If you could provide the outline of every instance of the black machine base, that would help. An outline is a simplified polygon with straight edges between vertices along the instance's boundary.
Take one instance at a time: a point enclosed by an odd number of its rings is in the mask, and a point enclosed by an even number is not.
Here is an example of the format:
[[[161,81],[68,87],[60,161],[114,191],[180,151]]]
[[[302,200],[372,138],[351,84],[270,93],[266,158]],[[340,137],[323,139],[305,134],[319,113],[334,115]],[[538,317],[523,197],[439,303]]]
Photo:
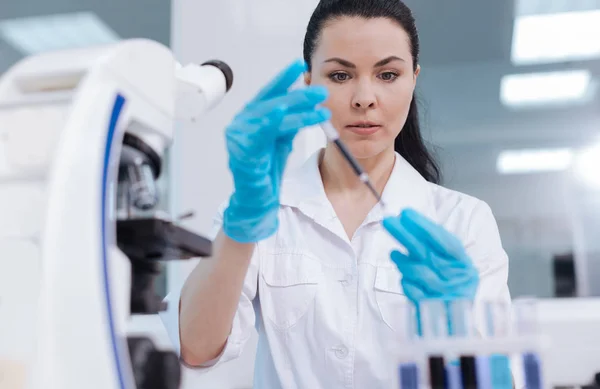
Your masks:
[[[187,259],[197,257],[209,257],[212,253],[212,241],[174,224],[170,221],[158,218],[123,219],[117,222],[117,239],[119,248],[129,257],[145,261],[163,261]]]
[[[175,353],[159,351],[155,347],[153,343],[150,339],[141,337],[131,337],[127,340],[136,387],[138,389],[178,389],[181,384],[181,369],[178,357]]]
[[[140,218],[121,220],[117,221],[117,245],[130,260],[132,273],[131,302],[130,306],[131,314],[154,314],[167,309],[166,305],[155,293],[154,282],[163,270],[160,262],[210,256],[212,252],[212,241],[174,224],[170,221],[158,218]]]

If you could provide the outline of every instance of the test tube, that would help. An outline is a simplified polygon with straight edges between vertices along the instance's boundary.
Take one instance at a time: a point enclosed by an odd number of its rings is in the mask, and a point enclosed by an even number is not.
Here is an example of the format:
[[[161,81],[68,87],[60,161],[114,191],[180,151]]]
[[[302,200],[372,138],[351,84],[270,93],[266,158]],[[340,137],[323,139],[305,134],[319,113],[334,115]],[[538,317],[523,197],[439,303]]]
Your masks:
[[[491,371],[490,360],[488,355],[484,354],[475,356],[477,381],[478,389],[493,389],[492,382]]]
[[[460,363],[458,359],[455,359],[448,362],[447,367],[447,372],[446,370],[447,375],[448,389],[462,389],[463,387],[460,368]]]
[[[444,357],[440,355],[432,355],[428,357],[428,363],[430,379],[430,389],[447,389],[447,379],[445,363]]]
[[[404,355],[399,362],[397,374],[398,374],[399,388],[402,389],[419,389],[419,379],[420,373],[418,360],[416,360],[414,355],[408,356]],[[405,323],[404,332],[400,334],[400,339],[404,344],[405,346],[416,340],[419,336],[418,325],[418,311],[415,305],[411,303],[407,303],[402,310],[397,314],[404,316],[403,320]]]
[[[510,333],[510,305],[505,302],[487,302],[484,306],[484,314],[486,331],[485,335],[490,338],[497,339],[508,337]],[[489,372],[491,385],[493,389],[512,389],[513,383],[510,365],[510,361],[509,356],[500,354],[492,354],[489,358]]]
[[[538,324],[537,303],[535,299],[527,299],[516,300],[514,304],[517,330],[520,336],[535,336],[538,332]],[[523,357],[523,368],[525,379],[527,389],[542,389],[543,385],[542,375],[541,362],[536,350],[524,350]]]
[[[473,305],[471,300],[454,300],[449,302],[450,319],[449,323],[450,331],[453,337],[470,338],[475,335],[475,325],[473,311]],[[466,354],[461,354],[459,350],[460,374],[463,389],[478,389],[477,361],[474,355]]]
[[[411,303],[407,303],[404,310],[404,320],[406,327],[404,334],[404,339],[407,341],[413,341],[417,339],[421,336],[420,321],[420,316],[418,308],[415,304]]]
[[[420,303],[420,313],[422,334],[425,342],[429,340],[438,339],[443,339],[448,337],[449,327],[449,317],[447,309],[447,303],[443,300],[426,300]],[[438,354],[428,355],[429,381],[429,387],[432,389],[446,389],[448,385],[444,355]]]
[[[449,331],[453,337],[470,337],[475,335],[475,325],[473,311],[473,303],[469,300],[456,300],[448,302],[450,315],[449,326]]]
[[[432,339],[447,338],[448,336],[449,321],[447,312],[446,303],[444,300],[430,299],[432,300],[425,300],[419,303],[422,336],[426,339]]]
[[[402,363],[399,367],[399,373],[400,389],[419,389],[419,374],[418,367],[416,363]]]
[[[516,326],[518,334],[525,336],[535,334],[538,332],[538,324],[537,303],[535,299],[529,298],[522,298],[524,299],[519,299],[514,302],[514,308],[516,320]]]
[[[496,301],[492,302],[485,302],[483,306],[485,325],[485,336],[493,338],[507,337],[510,333],[510,305],[503,301]]]
[[[499,354],[494,354],[490,356],[490,362],[491,380],[493,389],[512,389],[513,385],[513,382],[510,365],[510,361],[508,356]]]

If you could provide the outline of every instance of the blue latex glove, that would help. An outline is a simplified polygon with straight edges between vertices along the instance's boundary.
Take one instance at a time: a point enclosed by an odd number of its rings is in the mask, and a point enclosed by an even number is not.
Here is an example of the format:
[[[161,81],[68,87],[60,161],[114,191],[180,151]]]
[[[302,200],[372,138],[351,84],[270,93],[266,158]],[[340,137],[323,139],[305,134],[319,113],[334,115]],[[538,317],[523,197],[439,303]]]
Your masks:
[[[288,91],[306,68],[304,62],[298,60],[282,72],[255,97],[234,119],[226,130],[226,145],[229,156],[229,167],[233,176],[234,190],[223,218],[223,230],[231,239],[244,243],[257,242],[270,236],[277,230],[280,188],[281,180],[294,138],[300,129],[320,123],[329,119],[331,115],[328,109],[317,106],[327,99],[327,90],[323,87],[309,87],[298,90]]]
[[[408,256],[396,250],[391,253],[391,258],[402,274],[402,286],[406,295],[412,302],[417,303],[426,299],[441,299],[445,300],[462,299],[474,299],[479,282],[479,274],[459,239],[439,225],[426,218],[415,210],[407,209],[398,216],[384,219],[383,225],[386,230],[408,250]]]

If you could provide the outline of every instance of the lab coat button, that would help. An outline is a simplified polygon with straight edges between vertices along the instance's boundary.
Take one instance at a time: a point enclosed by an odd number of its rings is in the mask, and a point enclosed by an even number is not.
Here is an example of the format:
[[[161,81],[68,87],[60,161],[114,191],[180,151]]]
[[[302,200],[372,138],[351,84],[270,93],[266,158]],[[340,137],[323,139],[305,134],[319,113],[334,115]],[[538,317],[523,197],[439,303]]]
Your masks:
[[[343,359],[347,357],[348,355],[348,349],[347,347],[342,345],[335,348],[334,347],[336,357],[340,359]]]

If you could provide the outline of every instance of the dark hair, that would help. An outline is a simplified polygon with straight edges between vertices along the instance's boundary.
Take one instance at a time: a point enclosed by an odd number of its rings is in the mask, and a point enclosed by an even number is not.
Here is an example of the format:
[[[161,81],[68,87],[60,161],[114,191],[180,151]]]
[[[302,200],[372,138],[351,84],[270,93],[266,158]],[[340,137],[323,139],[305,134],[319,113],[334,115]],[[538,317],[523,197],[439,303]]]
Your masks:
[[[401,0],[321,0],[313,13],[308,25],[304,43],[304,59],[310,72],[311,68],[311,60],[319,40],[320,34],[326,23],[333,19],[346,16],[368,18],[387,18],[397,22],[407,33],[410,39],[414,71],[417,67],[419,58],[419,39],[415,21],[410,9]],[[436,162],[425,145],[421,135],[420,120],[415,96],[413,96],[406,122],[400,133],[395,140],[394,149],[404,158],[429,182],[439,183],[441,179],[441,174]]]

